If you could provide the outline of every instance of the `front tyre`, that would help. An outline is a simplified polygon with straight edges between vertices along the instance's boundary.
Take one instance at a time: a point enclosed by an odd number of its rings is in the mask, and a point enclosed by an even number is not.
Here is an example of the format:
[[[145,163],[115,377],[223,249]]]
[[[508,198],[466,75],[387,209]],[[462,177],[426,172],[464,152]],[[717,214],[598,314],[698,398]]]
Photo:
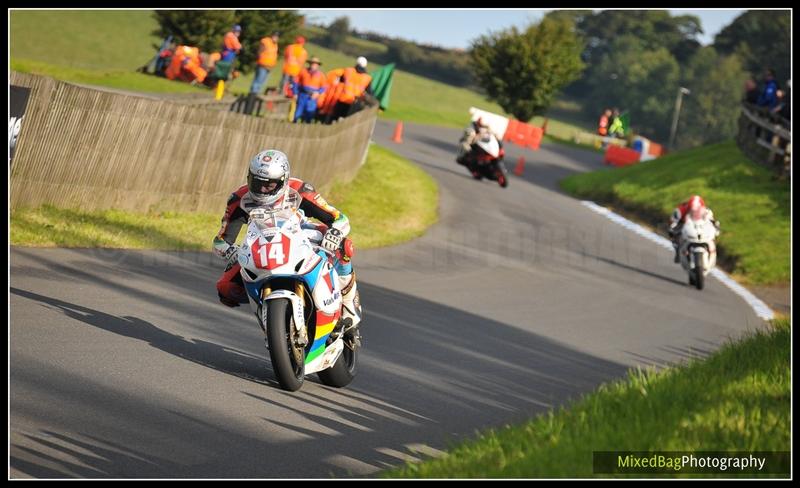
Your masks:
[[[352,341],[345,337],[345,345],[341,355],[333,366],[317,373],[318,377],[322,383],[328,386],[339,388],[346,386],[351,383],[355,376],[357,371],[358,345],[354,346]],[[358,334],[358,330],[354,333]]]
[[[504,173],[500,170],[498,170],[496,176],[496,178],[499,184],[502,188],[506,188],[508,185],[508,181]]]
[[[267,310],[266,326],[270,357],[275,376],[282,388],[289,391],[296,391],[302,386],[304,378],[304,362],[305,354],[303,348],[294,344],[290,328],[292,313],[288,298],[280,298],[268,301]],[[299,352],[300,361],[296,360]]]
[[[704,288],[704,278],[703,267],[702,265],[704,261],[703,258],[703,253],[695,253],[694,258],[695,266],[691,271],[694,275],[694,284],[696,289],[701,290]]]

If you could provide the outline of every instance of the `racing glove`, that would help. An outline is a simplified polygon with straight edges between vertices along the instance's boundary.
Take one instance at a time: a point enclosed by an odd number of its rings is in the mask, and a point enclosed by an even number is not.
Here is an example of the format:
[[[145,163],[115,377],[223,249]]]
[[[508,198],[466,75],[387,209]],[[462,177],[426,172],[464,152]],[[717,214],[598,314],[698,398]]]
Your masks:
[[[228,247],[228,249],[224,252],[223,257],[227,263],[226,268],[230,268],[232,265],[236,263],[238,259],[239,249],[237,245],[233,244]]]
[[[322,246],[329,251],[334,252],[338,250],[341,245],[343,238],[342,232],[338,229],[334,228],[330,228],[326,233],[322,241]]]

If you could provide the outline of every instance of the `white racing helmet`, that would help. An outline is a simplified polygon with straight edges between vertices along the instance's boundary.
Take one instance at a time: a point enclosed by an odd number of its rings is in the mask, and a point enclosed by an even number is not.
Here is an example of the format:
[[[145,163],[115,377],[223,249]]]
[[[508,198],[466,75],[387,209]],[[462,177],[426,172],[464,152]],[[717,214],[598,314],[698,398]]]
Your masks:
[[[286,193],[289,187],[288,182],[290,175],[290,166],[288,158],[283,152],[276,150],[264,150],[255,155],[250,162],[248,177],[247,181],[249,193],[253,200],[262,205],[271,205],[279,201]]]

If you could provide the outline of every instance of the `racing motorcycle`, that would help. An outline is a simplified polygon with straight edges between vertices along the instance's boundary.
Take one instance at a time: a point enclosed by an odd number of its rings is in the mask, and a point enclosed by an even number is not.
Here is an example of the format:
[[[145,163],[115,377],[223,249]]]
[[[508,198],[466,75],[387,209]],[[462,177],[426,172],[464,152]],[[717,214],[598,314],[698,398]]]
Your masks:
[[[508,186],[507,170],[503,161],[504,151],[496,137],[489,131],[484,131],[480,132],[476,142],[472,144],[472,150],[468,153],[457,157],[456,161],[469,169],[475,179],[480,180],[484,178],[491,180],[497,181],[500,186],[504,188]]]
[[[358,328],[344,330],[341,320],[342,295],[334,262],[345,254],[348,258],[354,254],[352,242],[346,238],[335,253],[320,246],[323,236],[319,226],[308,223],[300,206],[301,196],[292,189],[278,210],[256,209],[251,211],[245,240],[239,252],[238,260],[249,303],[264,334],[275,376],[283,389],[295,392],[303,385],[305,375],[316,373],[323,384],[335,387],[344,387],[352,381],[356,373],[358,350],[361,344]]]
[[[699,291],[704,288],[705,277],[715,265],[717,256],[715,243],[715,239],[719,234],[719,223],[699,213],[690,213],[685,220],[680,232],[679,251],[681,266],[687,271],[689,278],[689,284],[695,286]]]

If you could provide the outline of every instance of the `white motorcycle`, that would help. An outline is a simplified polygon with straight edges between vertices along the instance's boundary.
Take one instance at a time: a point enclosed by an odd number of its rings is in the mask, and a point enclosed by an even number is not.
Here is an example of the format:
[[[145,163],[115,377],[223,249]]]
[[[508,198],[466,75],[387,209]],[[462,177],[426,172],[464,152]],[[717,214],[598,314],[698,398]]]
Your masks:
[[[681,229],[679,244],[679,253],[681,265],[689,274],[689,284],[695,286],[699,291],[704,288],[705,277],[716,264],[716,252],[715,239],[719,234],[719,223],[715,224],[709,216],[696,216],[688,215]]]
[[[316,373],[324,384],[336,387],[347,386],[355,376],[360,337],[358,329],[343,331],[340,323],[342,298],[334,262],[343,255],[353,255],[352,245],[347,238],[339,252],[333,253],[320,246],[323,234],[308,222],[300,208],[301,196],[292,189],[279,210],[254,209],[250,212],[247,233],[238,257],[242,277],[251,307],[265,336],[274,372],[282,388],[294,392],[302,386],[305,375]]]

